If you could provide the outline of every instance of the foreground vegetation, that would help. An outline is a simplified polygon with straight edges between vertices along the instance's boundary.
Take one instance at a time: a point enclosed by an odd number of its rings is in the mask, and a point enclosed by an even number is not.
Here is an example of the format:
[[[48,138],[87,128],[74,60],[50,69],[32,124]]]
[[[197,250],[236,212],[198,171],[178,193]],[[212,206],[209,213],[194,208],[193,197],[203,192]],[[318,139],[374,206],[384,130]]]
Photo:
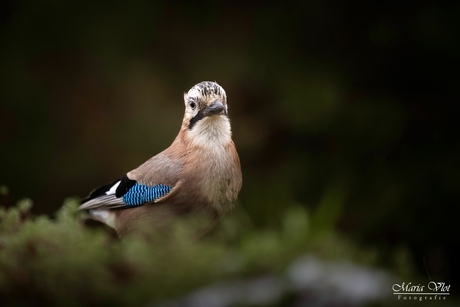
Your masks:
[[[377,256],[376,251],[359,249],[327,227],[315,227],[320,213],[308,214],[304,209],[293,207],[281,220],[281,228],[274,230],[255,230],[241,209],[226,217],[218,227],[199,241],[189,240],[179,224],[175,232],[174,243],[160,244],[133,237],[128,240],[119,240],[109,229],[102,227],[89,227],[86,214],[77,210],[78,203],[74,200],[68,200],[53,218],[31,215],[31,201],[24,200],[15,207],[0,211],[0,302],[2,306],[35,305],[39,304],[75,306],[88,305],[112,305],[193,306],[197,305],[218,306],[236,306],[257,305],[282,306],[301,303],[345,304],[351,306],[375,303],[382,305],[390,299],[391,285],[397,278],[394,273],[375,268]],[[398,266],[408,268],[407,259],[401,254],[396,258],[394,271],[398,271]]]

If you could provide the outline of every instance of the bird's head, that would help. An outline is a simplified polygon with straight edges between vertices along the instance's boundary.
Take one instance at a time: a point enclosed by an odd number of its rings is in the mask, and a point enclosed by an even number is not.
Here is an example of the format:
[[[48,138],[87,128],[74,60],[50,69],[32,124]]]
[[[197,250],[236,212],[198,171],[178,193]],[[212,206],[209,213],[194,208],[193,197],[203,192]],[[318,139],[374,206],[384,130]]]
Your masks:
[[[184,94],[185,110],[183,125],[183,129],[187,129],[187,134],[192,138],[196,138],[202,140],[204,137],[208,141],[223,141],[231,137],[230,125],[228,117],[227,98],[225,91],[221,86],[214,82],[204,81],[193,86],[188,92]]]
[[[187,121],[189,130],[193,130],[200,121],[208,120],[208,118],[221,116],[227,116],[227,99],[225,91],[221,86],[214,82],[204,81],[192,87],[188,92],[184,94],[185,109],[185,115],[184,119]]]

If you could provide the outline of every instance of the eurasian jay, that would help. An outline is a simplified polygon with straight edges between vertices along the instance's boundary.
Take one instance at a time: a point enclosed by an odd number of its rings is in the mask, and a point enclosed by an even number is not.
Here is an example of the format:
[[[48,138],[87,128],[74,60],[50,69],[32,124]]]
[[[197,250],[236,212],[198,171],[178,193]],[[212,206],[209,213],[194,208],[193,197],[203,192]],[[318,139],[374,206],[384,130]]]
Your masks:
[[[187,216],[193,213],[203,214],[215,221],[235,205],[242,183],[242,176],[239,157],[231,137],[231,128],[228,114],[227,97],[223,88],[215,82],[204,81],[194,86],[184,95],[185,112],[180,131],[170,147],[154,156],[138,167],[128,172],[121,178],[94,190],[81,204],[80,209],[89,211],[91,217],[102,222],[115,229],[120,237],[135,232],[141,228],[163,228],[181,216]]]

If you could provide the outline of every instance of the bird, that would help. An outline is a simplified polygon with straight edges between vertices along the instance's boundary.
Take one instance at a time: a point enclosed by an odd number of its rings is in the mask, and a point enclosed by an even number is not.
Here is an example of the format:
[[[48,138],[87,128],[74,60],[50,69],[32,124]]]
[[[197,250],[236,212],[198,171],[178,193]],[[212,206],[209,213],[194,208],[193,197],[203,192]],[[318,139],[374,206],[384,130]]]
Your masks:
[[[217,82],[204,81],[195,85],[184,95],[185,111],[179,133],[169,147],[117,179],[92,191],[89,196],[81,201],[80,210],[86,210],[91,218],[114,228],[119,237],[124,237],[148,228],[163,232],[176,220],[194,215],[204,216],[211,221],[209,229],[226,213],[235,207],[242,184],[242,174],[240,160],[234,143],[228,113],[227,96],[225,91]]]

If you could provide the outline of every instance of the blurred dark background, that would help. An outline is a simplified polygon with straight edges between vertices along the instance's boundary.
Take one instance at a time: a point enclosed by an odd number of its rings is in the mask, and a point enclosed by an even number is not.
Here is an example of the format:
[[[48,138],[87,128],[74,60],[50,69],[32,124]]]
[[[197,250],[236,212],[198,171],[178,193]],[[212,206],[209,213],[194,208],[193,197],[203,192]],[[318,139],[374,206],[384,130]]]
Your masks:
[[[452,1],[354,5],[329,1],[307,1],[297,4],[257,2],[238,6],[209,1],[183,3],[139,0],[126,2],[58,1],[0,1],[0,198],[10,206],[26,196],[34,200],[34,213],[54,213],[66,197],[85,197],[92,188],[118,177],[168,146],[177,134],[183,114],[183,92],[202,80],[218,81],[227,91],[235,141],[242,161],[244,186],[240,196],[241,206],[256,227],[278,227],[280,215],[291,206],[303,205],[313,212],[324,202],[334,203],[323,217],[337,221],[337,231],[361,244],[378,248],[382,264],[399,248],[408,249],[419,275],[439,281],[458,282],[460,271],[457,263],[459,187],[459,141],[454,104],[459,102],[459,49],[460,3]]]

